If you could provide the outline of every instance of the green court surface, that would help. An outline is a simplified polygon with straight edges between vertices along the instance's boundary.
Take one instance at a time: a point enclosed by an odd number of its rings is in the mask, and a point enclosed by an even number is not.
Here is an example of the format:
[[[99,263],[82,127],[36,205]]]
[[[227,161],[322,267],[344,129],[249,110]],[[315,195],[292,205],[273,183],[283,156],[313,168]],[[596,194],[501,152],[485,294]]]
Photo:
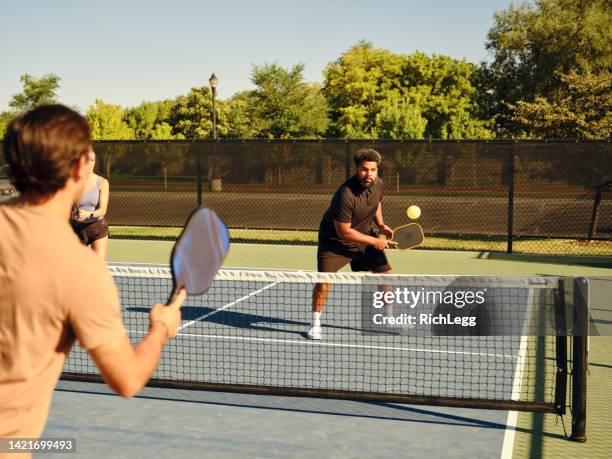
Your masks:
[[[472,275],[533,275],[541,274],[571,276],[612,276],[612,257],[582,257],[508,254],[483,252],[434,251],[417,250],[407,251],[387,250],[393,270],[397,273],[441,275],[445,274]],[[239,267],[265,269],[316,270],[316,246],[293,246],[254,244],[232,244],[224,267]],[[110,243],[108,261],[115,262],[168,264],[174,241],[153,241],[112,239]]]
[[[608,257],[583,257],[505,254],[501,253],[414,250],[402,252],[389,249],[388,255],[395,273],[443,275],[532,275],[585,276],[590,279],[591,293],[591,311],[595,322],[603,327],[612,323],[612,259]],[[612,398],[609,393],[612,379],[612,336],[597,336],[590,339],[589,374],[587,384],[587,443],[575,443],[565,440],[563,423],[552,414],[519,413],[516,433],[505,438],[512,446],[506,445],[502,457],[524,458],[529,457],[609,457],[609,452],[612,448]],[[251,244],[237,244],[233,244],[223,266],[264,269],[316,270],[316,247]],[[108,262],[167,264],[173,244],[171,241],[114,240],[110,241]],[[571,432],[571,417],[568,413],[564,420],[567,433]],[[511,450],[511,457],[506,455]]]

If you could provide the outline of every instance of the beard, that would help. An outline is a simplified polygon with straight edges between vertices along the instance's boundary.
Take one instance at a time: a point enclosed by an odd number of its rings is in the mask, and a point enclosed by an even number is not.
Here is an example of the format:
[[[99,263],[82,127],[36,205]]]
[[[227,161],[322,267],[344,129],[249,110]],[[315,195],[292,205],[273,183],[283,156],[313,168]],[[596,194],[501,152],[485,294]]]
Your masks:
[[[359,179],[359,183],[362,189],[367,190],[367,189],[371,189],[376,182],[377,180],[376,178],[370,182],[368,182],[364,180]]]

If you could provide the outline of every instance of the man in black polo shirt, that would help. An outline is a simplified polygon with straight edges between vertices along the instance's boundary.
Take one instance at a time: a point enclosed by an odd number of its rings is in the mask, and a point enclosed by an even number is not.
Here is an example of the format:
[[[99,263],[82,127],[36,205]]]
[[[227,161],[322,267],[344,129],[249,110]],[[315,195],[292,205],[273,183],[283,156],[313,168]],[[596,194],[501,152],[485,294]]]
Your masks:
[[[391,267],[384,252],[388,245],[387,241],[376,237],[372,229],[372,222],[377,225],[381,233],[391,239],[392,229],[384,224],[381,203],[383,187],[382,179],[378,178],[378,168],[381,162],[381,156],[376,150],[365,148],[357,151],[354,157],[356,169],[355,175],[341,185],[334,195],[329,208],[325,213],[320,224],[317,258],[318,272],[336,272],[350,262],[352,271],[369,271],[377,273],[391,273]],[[315,286],[313,293],[312,309],[313,317],[311,326],[307,334],[308,338],[318,340],[322,339],[320,318],[329,290],[329,284],[320,283]]]

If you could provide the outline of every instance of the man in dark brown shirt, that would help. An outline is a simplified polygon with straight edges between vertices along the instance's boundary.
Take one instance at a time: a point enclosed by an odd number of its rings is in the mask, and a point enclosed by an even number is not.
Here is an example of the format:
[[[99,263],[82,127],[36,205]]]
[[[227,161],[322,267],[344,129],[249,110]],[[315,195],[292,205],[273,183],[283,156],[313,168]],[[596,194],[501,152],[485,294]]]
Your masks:
[[[354,158],[356,169],[355,175],[341,185],[332,198],[331,205],[322,218],[319,230],[319,245],[317,255],[317,264],[319,272],[336,272],[350,262],[352,271],[369,271],[379,273],[391,273],[391,267],[384,252],[388,245],[387,240],[376,237],[372,229],[372,223],[376,224],[381,232],[390,239],[392,235],[392,229],[384,224],[381,205],[383,186],[382,180],[378,176],[378,168],[381,162],[381,156],[376,150],[366,148],[356,151]],[[322,339],[320,318],[329,290],[329,284],[318,283],[314,288],[312,307],[313,318],[311,326],[307,334],[308,338],[318,340]]]

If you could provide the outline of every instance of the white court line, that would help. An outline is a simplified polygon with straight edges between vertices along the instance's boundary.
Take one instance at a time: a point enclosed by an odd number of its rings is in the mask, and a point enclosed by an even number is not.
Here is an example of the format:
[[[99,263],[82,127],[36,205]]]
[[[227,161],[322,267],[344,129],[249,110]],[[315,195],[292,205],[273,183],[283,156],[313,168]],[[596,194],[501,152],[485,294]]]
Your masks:
[[[513,448],[515,439],[516,429],[518,421],[518,411],[509,411],[506,426],[502,448],[501,459],[512,459],[513,455]],[[525,362],[525,356],[527,344],[527,337],[523,336],[521,340],[518,359],[513,382],[512,400],[520,400],[523,371]]]
[[[294,340],[267,338],[243,337],[236,336],[216,335],[188,333],[177,333],[176,336],[180,336],[223,340],[268,342],[273,343],[283,343],[297,345],[352,348],[380,350],[392,350],[425,353],[464,355],[510,359],[516,359],[518,358],[514,355],[468,352],[464,351],[454,351],[430,349],[412,348],[350,344],[340,343],[332,343],[309,340]],[[128,333],[145,334],[149,332],[129,330]]]
[[[506,428],[501,453],[501,459],[512,459],[518,419],[518,411],[509,411],[506,423]],[[519,401],[522,387],[522,381],[527,350],[527,337],[523,334],[521,338],[518,357],[513,381],[512,394],[512,400]],[[533,309],[532,305],[533,297],[533,290],[530,288],[526,311],[526,319],[523,328],[523,333],[528,326],[529,328],[529,323]]]
[[[280,282],[275,282],[268,285],[250,293],[240,298],[221,307],[216,309],[209,313],[201,316],[179,327],[178,330],[181,330],[199,321],[209,317],[220,312],[245,300],[253,296],[278,284]]]

